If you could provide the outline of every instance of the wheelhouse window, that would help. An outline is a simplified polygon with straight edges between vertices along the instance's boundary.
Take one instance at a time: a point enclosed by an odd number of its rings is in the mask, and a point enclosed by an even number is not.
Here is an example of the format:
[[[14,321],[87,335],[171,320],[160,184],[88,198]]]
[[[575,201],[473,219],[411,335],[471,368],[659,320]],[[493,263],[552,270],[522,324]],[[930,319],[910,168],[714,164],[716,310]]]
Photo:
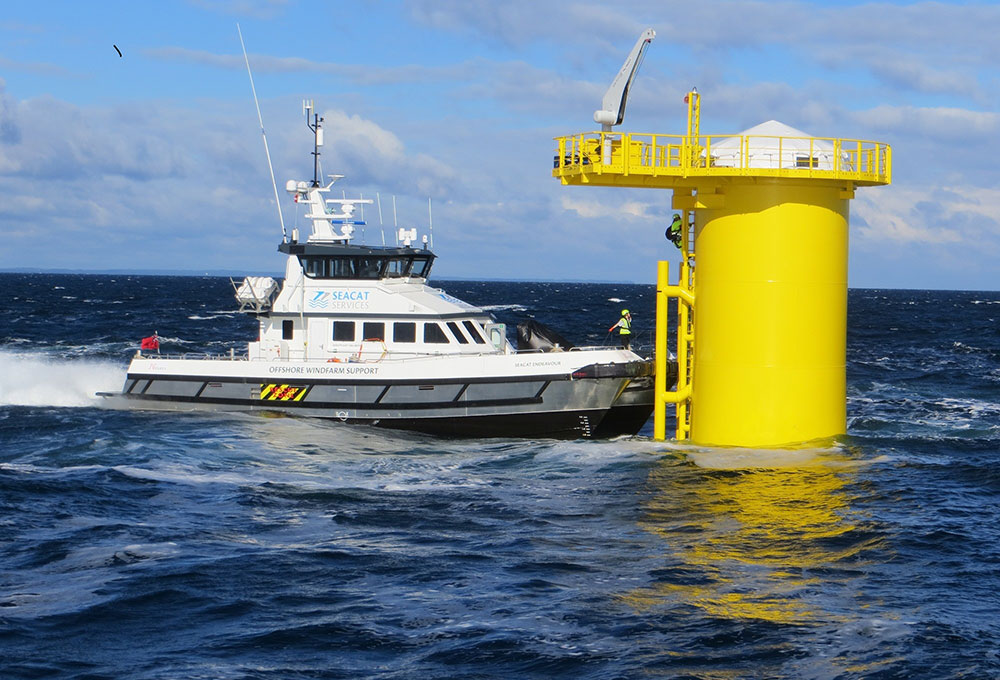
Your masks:
[[[356,278],[357,275],[355,259],[350,257],[337,257],[328,259],[328,278]]]
[[[406,276],[406,272],[409,266],[410,261],[409,258],[392,258],[387,261],[384,276],[388,278],[397,278]]]
[[[424,335],[423,337],[424,343],[437,344],[447,344],[450,342],[443,330],[437,323],[429,322],[424,324]]]
[[[385,340],[385,322],[364,322],[363,327],[363,339],[368,340]]]
[[[376,279],[380,277],[381,269],[385,261],[385,258],[369,257],[360,257],[355,260],[357,277],[365,279]]]
[[[464,320],[463,324],[470,336],[476,344],[486,344],[486,341],[481,334],[477,326],[470,320]]]
[[[334,321],[333,326],[333,340],[343,342],[353,342],[355,339],[355,322],[351,321]]]
[[[416,340],[416,326],[415,322],[395,322],[393,325],[393,342],[400,343],[414,343]]]
[[[446,324],[451,331],[456,340],[461,344],[467,344],[470,342],[468,340],[462,332],[456,322],[448,322]]]
[[[433,255],[429,253],[400,256],[376,255],[300,255],[303,271],[307,277],[317,279],[333,279],[344,278],[361,279],[398,278],[409,276],[427,278],[430,272]]]
[[[307,277],[316,278],[328,278],[327,271],[327,266],[328,262],[326,258],[310,257],[303,260],[303,268]]]
[[[430,258],[422,257],[415,257],[412,262],[412,265],[410,269],[409,275],[415,277],[420,277],[425,278],[429,275],[431,262]]]

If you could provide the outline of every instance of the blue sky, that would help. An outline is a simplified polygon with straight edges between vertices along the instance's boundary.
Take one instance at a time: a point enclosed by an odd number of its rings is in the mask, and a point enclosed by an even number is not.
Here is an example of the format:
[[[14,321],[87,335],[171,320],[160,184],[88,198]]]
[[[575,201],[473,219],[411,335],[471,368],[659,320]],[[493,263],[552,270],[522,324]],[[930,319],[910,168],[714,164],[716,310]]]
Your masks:
[[[426,228],[428,196],[433,199],[437,275],[450,277],[654,281],[656,259],[677,259],[662,236],[671,203],[668,191],[564,187],[550,177],[554,136],[593,130],[592,114],[639,33],[648,26],[658,31],[635,83],[622,131],[680,133],[684,126],[683,94],[693,85],[703,94],[703,133],[732,134],[773,117],[815,135],[879,140],[894,146],[894,181],[891,187],[860,189],[851,207],[851,287],[1000,289],[1000,97],[1000,5],[956,3],[582,1],[578,2],[451,0],[309,2],[250,0],[184,2],[9,3],[0,18],[0,268],[143,269],[281,271],[276,210],[236,29],[239,21],[249,50],[278,182],[311,177],[310,137],[301,115],[301,99],[312,98],[327,119],[324,171],[348,175],[340,184],[349,195],[396,197],[400,224]],[[380,243],[377,215],[368,212],[367,239]],[[285,220],[295,223],[295,207],[282,194]]]

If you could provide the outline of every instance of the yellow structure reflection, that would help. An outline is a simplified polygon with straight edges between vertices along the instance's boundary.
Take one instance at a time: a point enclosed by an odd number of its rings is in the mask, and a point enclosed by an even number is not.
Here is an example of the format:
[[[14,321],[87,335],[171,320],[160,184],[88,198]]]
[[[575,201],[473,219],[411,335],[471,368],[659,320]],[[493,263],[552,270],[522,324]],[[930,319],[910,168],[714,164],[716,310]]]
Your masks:
[[[656,492],[645,506],[641,527],[666,539],[669,550],[660,583],[628,593],[624,599],[637,610],[667,604],[700,607],[709,616],[727,619],[753,619],[785,624],[805,624],[838,619],[836,612],[824,611],[822,599],[815,596],[821,580],[815,574],[871,546],[849,534],[856,528],[844,489],[855,463],[849,457],[833,448],[766,452],[756,448],[742,457],[738,449],[689,449],[681,456],[665,459],[650,473],[647,483]],[[754,467],[737,467],[741,460]]]

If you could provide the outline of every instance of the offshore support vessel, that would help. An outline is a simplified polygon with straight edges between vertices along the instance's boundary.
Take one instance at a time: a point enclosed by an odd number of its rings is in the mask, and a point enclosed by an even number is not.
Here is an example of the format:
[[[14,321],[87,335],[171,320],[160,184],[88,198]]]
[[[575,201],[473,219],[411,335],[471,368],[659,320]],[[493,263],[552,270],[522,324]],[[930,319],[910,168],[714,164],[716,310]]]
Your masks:
[[[653,411],[653,362],[629,350],[604,347],[574,347],[538,323],[519,324],[517,347],[508,340],[507,329],[487,312],[426,284],[435,258],[425,239],[415,247],[416,229],[400,229],[398,246],[352,244],[356,226],[365,224],[354,215],[358,206],[372,200],[327,197],[340,175],[331,175],[325,187],[319,180],[318,157],[322,139],[322,118],[315,114],[314,181],[289,181],[284,188],[296,202],[305,206],[312,233],[302,240],[297,229],[277,247],[285,256],[285,275],[281,284],[270,277],[248,277],[235,289],[240,309],[258,319],[259,338],[248,343],[247,354],[192,358],[139,352],[132,358],[121,392],[101,393],[110,406],[125,408],[280,412],[453,436],[602,437],[637,433]],[[671,385],[676,377],[676,362],[669,363]]]

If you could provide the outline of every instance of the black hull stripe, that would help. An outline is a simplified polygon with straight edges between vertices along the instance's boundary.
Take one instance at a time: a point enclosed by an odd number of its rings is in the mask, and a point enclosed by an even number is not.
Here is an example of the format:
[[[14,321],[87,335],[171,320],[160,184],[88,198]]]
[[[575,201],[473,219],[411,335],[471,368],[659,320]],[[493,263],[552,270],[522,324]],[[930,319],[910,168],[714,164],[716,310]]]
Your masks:
[[[521,376],[502,376],[482,378],[459,377],[434,379],[428,378],[405,378],[395,379],[354,377],[348,378],[320,378],[302,375],[283,375],[239,377],[186,375],[167,375],[128,373],[126,380],[172,381],[177,382],[205,382],[207,378],[212,382],[247,384],[258,384],[279,382],[290,384],[317,385],[382,386],[422,385],[451,385],[494,384],[528,382],[547,382],[571,379],[570,373]]]
[[[114,394],[134,401],[155,401],[200,404],[214,404],[255,407],[265,410],[274,410],[278,408],[346,410],[408,410],[510,406],[538,404],[543,403],[543,399],[539,397],[473,400],[465,401],[383,403],[367,402],[271,401],[267,400],[209,397],[193,397],[174,395],[154,395]]]

